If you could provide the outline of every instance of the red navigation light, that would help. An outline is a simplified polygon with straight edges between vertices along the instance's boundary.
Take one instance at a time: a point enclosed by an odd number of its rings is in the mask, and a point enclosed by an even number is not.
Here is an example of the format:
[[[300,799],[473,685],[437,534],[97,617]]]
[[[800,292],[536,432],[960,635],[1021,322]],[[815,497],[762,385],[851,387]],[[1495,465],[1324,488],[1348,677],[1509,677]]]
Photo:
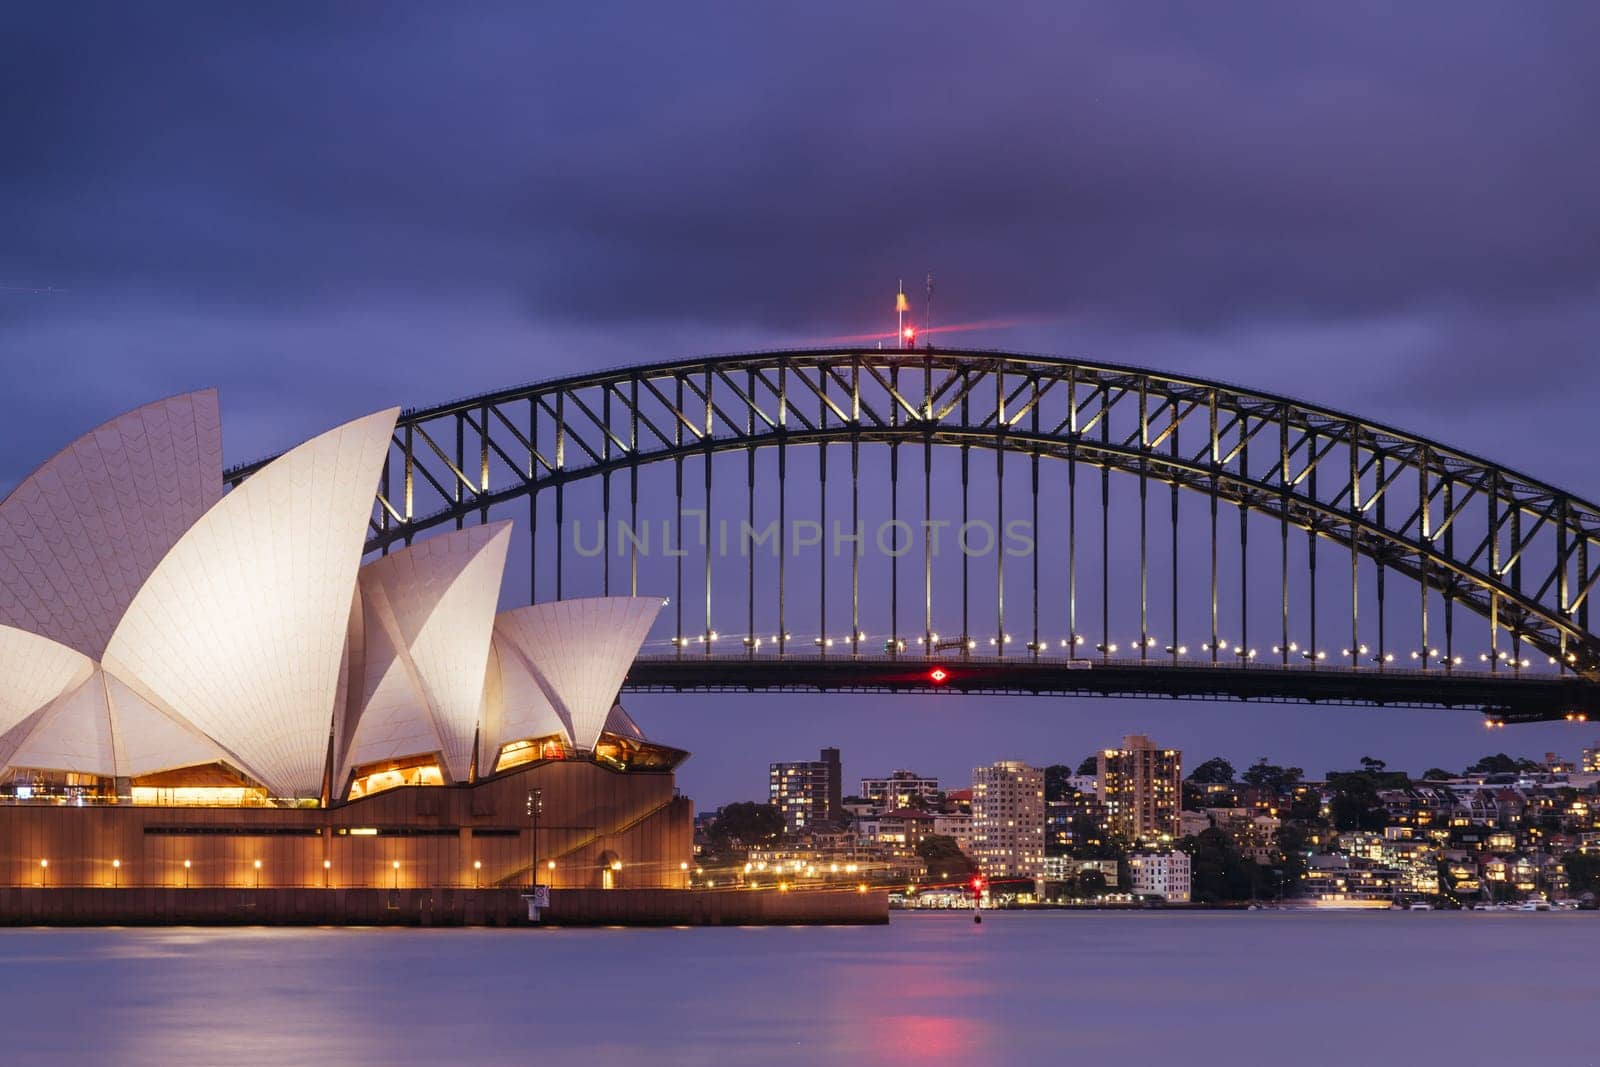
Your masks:
[[[980,876],[973,876],[970,882],[971,887],[974,892],[981,892],[985,884],[984,879]]]
[[[935,667],[929,672],[928,677],[934,684],[942,684],[949,676],[947,671],[941,667]]]
[[[914,341],[916,333],[915,327],[910,326],[906,326],[902,332],[903,337],[905,341],[910,342]]]

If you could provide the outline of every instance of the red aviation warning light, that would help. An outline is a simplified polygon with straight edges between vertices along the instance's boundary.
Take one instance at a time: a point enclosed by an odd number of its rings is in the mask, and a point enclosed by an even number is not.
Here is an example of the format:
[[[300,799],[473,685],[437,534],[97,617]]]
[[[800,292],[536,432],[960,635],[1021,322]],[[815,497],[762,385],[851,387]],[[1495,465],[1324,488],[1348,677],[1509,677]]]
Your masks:
[[[985,879],[980,875],[974,875],[971,879],[969,884],[974,894],[981,894],[985,886]]]
[[[948,679],[949,675],[947,671],[942,667],[935,667],[929,671],[928,676],[929,680],[936,685],[944,683]]]
[[[897,315],[897,335],[900,340],[902,348],[909,348],[914,347],[915,333],[915,327],[905,321],[905,316],[910,310],[909,302],[904,292],[902,281],[897,292],[895,308]]]

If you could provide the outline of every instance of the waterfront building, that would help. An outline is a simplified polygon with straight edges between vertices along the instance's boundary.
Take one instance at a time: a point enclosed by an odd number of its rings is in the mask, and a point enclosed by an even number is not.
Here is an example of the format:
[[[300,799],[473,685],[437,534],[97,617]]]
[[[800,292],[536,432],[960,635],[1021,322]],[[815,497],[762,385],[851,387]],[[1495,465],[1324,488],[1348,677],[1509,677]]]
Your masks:
[[[1003,761],[973,770],[972,801],[972,856],[990,879],[1015,877],[1038,878],[1041,873],[1044,854],[1044,771],[1019,761]]]
[[[824,824],[831,825],[838,822],[843,812],[842,781],[840,754],[838,748],[823,748],[815,761],[776,762],[769,765],[769,802],[782,810],[787,832],[796,833]]]
[[[687,754],[648,740],[615,697],[661,605],[656,597],[606,597],[538,604],[496,613],[511,524],[488,523],[424,539],[362,564],[363,550],[398,411],[381,411],[328,431],[260,466],[224,493],[217,394],[205,390],[150,404],[104,424],[52,457],[0,503],[0,885],[97,886],[494,886],[540,881],[566,887],[680,886],[691,854],[691,805],[675,795],[673,770]]]
[[[1119,882],[1118,860],[1112,859],[1081,859],[1063,855],[1046,855],[1041,862],[1041,878],[1047,882],[1067,882],[1079,877],[1083,874],[1092,871],[1099,873],[1104,879],[1108,889],[1115,889]]]
[[[1581,770],[1586,773],[1600,773],[1600,746],[1595,746],[1582,749]]]
[[[1169,903],[1189,903],[1191,893],[1191,866],[1189,854],[1178,850],[1156,852],[1136,852],[1128,856],[1131,892],[1139,896],[1156,896]]]
[[[1179,813],[1181,809],[1181,751],[1156,747],[1145,735],[1130,735],[1125,737],[1121,748],[1103,750],[1097,757],[1097,775],[1100,801],[1106,806],[1107,830],[1131,842],[1159,838],[1174,839],[1179,835]]]
[[[940,784],[937,778],[923,776],[908,770],[896,770],[885,778],[861,778],[859,796],[881,811],[891,810],[911,806],[915,800],[931,803],[938,799],[940,792]]]
[[[1397,893],[1403,890],[1405,878],[1402,872],[1375,862],[1337,854],[1319,854],[1307,858],[1307,870],[1300,886],[1300,894],[1318,905],[1332,907],[1388,907]]]

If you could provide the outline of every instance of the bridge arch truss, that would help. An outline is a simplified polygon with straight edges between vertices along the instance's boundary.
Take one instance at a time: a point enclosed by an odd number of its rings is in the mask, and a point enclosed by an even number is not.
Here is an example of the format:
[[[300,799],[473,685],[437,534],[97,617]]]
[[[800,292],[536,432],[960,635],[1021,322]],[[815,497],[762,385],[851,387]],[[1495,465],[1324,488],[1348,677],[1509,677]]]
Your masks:
[[[659,463],[674,468],[679,511],[684,501],[685,463],[703,456],[704,500],[714,500],[712,456],[744,452],[753,500],[757,452],[775,451],[780,510],[789,498],[788,479],[821,480],[820,507],[827,509],[828,454],[842,447],[849,458],[833,468],[858,493],[861,449],[887,447],[897,503],[902,480],[931,495],[935,449],[959,451],[964,515],[969,470],[993,453],[996,479],[1005,478],[1005,456],[1025,456],[1037,517],[1041,462],[1065,464],[1077,523],[1077,480],[1129,476],[1138,483],[1140,659],[1146,658],[1154,597],[1149,582],[1149,501],[1171,493],[1174,615],[1178,566],[1177,501],[1184,492],[1209,502],[1210,657],[1229,654],[1218,634],[1218,553],[1229,551],[1231,512],[1238,511],[1240,540],[1252,529],[1245,516],[1263,516],[1277,527],[1283,603],[1266,627],[1278,641],[1273,653],[1287,666],[1291,652],[1290,571],[1308,567],[1314,648],[1318,565],[1350,573],[1350,646],[1362,645],[1361,610],[1377,611],[1382,659],[1386,575],[1417,583],[1422,669],[1458,667],[1457,608],[1486,622],[1488,671],[1518,671],[1531,652],[1573,680],[1600,681],[1600,641],[1590,627],[1590,606],[1600,579],[1600,508],[1540,481],[1440,443],[1346,414],[1231,385],[1110,364],[987,351],[852,349],[727,355],[586,374],[405,411],[399,421],[374,505],[367,550],[381,553],[438,527],[487,521],[490,511],[526,500],[536,554],[541,496],[554,497],[554,587],[529,593],[563,596],[565,495],[576,482],[602,480],[603,529],[637,511],[641,472]],[[922,574],[901,583],[896,559],[894,592],[922,610],[921,637],[932,645],[934,587],[925,552]],[[1060,550],[1071,559],[1068,627],[1074,643],[1082,640],[1074,524]],[[607,592],[637,591],[638,560],[615,566],[607,544],[604,583]],[[794,474],[793,453],[820,445],[818,476]],[[681,565],[677,588],[679,640],[690,630]],[[972,625],[963,569],[962,641],[992,620]],[[852,574],[851,634],[860,633],[859,586]],[[712,569],[707,538],[705,636],[709,637]],[[1003,568],[993,630],[1005,631]],[[1376,573],[1364,594],[1354,574],[1362,560]],[[230,485],[248,477],[264,460],[228,471]],[[777,639],[787,641],[780,570]],[[1036,594],[1030,652],[1042,642]]]

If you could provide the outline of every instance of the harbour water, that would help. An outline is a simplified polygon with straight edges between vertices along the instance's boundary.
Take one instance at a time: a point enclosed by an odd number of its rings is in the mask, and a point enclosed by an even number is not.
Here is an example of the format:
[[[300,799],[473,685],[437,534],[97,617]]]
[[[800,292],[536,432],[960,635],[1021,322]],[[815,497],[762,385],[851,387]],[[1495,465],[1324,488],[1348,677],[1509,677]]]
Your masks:
[[[1593,913],[1055,913],[990,913],[980,926],[961,914],[896,914],[888,927],[532,930],[230,929],[28,929],[0,931],[0,1037],[7,1062],[135,1064],[744,1063],[1091,1063],[1276,1064],[1596,1062],[1594,968],[1600,921]]]

